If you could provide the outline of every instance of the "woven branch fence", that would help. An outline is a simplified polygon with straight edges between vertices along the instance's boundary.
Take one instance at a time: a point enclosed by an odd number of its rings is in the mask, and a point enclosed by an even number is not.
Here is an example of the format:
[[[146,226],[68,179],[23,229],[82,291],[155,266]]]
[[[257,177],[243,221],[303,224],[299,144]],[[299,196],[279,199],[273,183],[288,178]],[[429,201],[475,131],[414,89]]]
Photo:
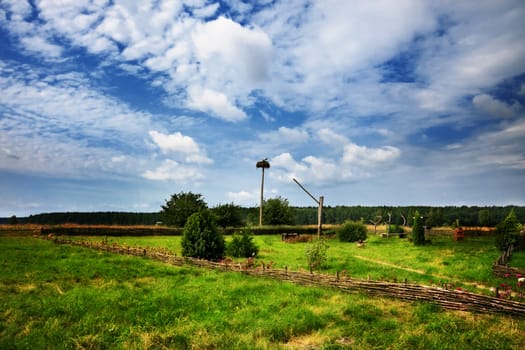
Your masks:
[[[492,268],[494,276],[503,277],[513,277],[519,275],[525,276],[525,269],[521,268],[513,267],[509,266],[509,262],[511,258],[513,252],[514,246],[510,245],[502,254],[493,264]]]
[[[286,268],[282,269],[268,268],[264,266],[256,268],[249,268],[242,264],[230,262],[217,262],[185,257],[180,257],[170,253],[147,248],[125,247],[115,244],[109,245],[98,242],[65,239],[56,237],[48,237],[56,243],[80,246],[118,254],[148,257],[169,264],[177,266],[192,266],[216,270],[238,272],[246,275],[269,278],[281,281],[287,281],[307,286],[325,287],[334,288],[344,292],[364,292],[370,295],[389,297],[410,301],[430,301],[446,309],[459,310],[482,313],[496,313],[514,316],[520,318],[525,318],[525,303],[459,290],[449,290],[444,288],[407,283],[397,283],[357,279],[337,273],[332,275],[300,271],[290,271]]]

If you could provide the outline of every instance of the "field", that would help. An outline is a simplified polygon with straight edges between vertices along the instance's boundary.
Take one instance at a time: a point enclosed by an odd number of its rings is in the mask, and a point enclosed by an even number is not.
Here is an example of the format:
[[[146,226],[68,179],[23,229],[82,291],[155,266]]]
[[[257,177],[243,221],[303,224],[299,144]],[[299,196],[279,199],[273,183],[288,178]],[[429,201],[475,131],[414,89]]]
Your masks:
[[[0,349],[30,348],[99,349],[105,348],[158,349],[166,348],[183,349],[325,349],[414,348],[437,349],[516,349],[525,347],[525,321],[502,316],[446,311],[431,303],[406,303],[395,300],[300,286],[237,274],[171,266],[141,258],[108,254],[78,247],[65,246],[27,237],[0,237],[2,273],[0,279]],[[426,283],[438,283],[437,279],[491,285],[498,282],[490,274],[490,265],[499,253],[487,241],[490,237],[480,236],[461,243],[450,242],[450,237],[434,237],[432,246],[416,248],[397,238],[386,239],[371,237],[364,249],[331,240],[327,255],[331,259],[324,272],[343,270],[358,277],[410,279]],[[303,243],[283,244],[278,236],[257,236],[256,241],[261,249],[260,260],[295,269],[306,269]],[[164,247],[180,255],[180,237],[112,237],[107,240],[122,244]]]
[[[406,239],[392,237],[387,239],[371,234],[364,248],[359,248],[356,244],[342,243],[335,239],[328,240],[328,261],[322,269],[322,273],[334,273],[343,271],[348,275],[358,278],[369,278],[375,280],[416,282],[421,284],[440,285],[447,283],[448,285],[482,293],[489,293],[489,289],[504,283],[512,283],[512,280],[493,277],[491,266],[500,254],[493,243],[494,237],[471,235],[465,241],[454,242],[450,235],[437,234],[430,236],[433,244],[423,247],[415,247]],[[287,268],[293,270],[308,270],[305,254],[306,243],[283,243],[278,235],[255,236],[254,240],[260,249],[258,261],[265,264],[270,263],[277,268]],[[180,256],[181,252],[180,237],[176,236],[154,237],[91,237],[87,239],[100,241],[105,239],[109,244],[114,243],[132,246],[165,248]],[[523,267],[519,251],[514,259],[519,267]],[[74,237],[74,239],[86,239],[85,237]],[[227,242],[231,236],[226,236]],[[245,259],[235,259],[240,262]]]

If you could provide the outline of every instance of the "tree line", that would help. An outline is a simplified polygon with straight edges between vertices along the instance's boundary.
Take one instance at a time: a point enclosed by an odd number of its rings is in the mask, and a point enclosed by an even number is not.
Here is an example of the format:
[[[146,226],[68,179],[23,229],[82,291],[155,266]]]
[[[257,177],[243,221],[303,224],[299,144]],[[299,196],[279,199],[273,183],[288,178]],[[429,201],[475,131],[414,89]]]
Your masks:
[[[423,225],[432,227],[461,225],[466,226],[495,226],[505,218],[513,207],[517,220],[525,222],[525,206],[493,206],[489,207],[473,206],[447,206],[443,207],[423,206],[328,206],[323,209],[323,224],[341,224],[348,220],[359,221],[369,224],[381,224],[390,223],[394,225],[403,225],[412,226],[416,210],[421,214]],[[88,225],[154,225],[160,223],[176,226],[183,226],[177,222],[167,222],[164,209],[158,212],[66,212],[44,213],[21,218],[6,218],[0,219],[0,223],[7,223],[57,224],[72,223]],[[263,217],[263,224],[289,224],[304,225],[317,223],[317,207],[293,207],[288,205],[288,201],[282,198],[266,199],[263,207],[265,211]],[[259,207],[243,207],[232,204],[224,204],[211,208],[216,215],[221,226],[234,226],[257,225],[259,216]]]

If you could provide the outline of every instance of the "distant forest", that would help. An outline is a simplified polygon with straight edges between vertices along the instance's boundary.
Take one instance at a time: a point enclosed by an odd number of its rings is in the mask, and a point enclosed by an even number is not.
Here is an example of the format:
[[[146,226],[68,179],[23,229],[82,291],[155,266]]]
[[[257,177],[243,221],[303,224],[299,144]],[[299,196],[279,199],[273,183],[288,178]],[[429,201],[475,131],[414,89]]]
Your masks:
[[[517,217],[521,222],[525,222],[525,207],[519,206],[495,206],[489,207],[467,206],[451,206],[443,207],[421,206],[401,206],[397,207],[385,206],[336,206],[323,208],[323,224],[340,224],[347,220],[361,220],[366,223],[376,223],[381,224],[388,223],[402,225],[412,225],[413,216],[416,210],[422,215],[425,225],[433,227],[442,226],[452,226],[457,222],[464,226],[495,226],[504,219],[513,207]],[[154,225],[163,221],[162,215],[158,212],[148,213],[122,212],[57,212],[55,213],[44,213],[22,218],[0,218],[0,223],[6,224],[13,223],[47,224],[51,225],[71,223],[90,225]],[[317,207],[291,207],[295,217],[295,225],[317,224]],[[243,221],[247,225],[255,225],[258,223],[259,207],[250,208],[238,207]]]

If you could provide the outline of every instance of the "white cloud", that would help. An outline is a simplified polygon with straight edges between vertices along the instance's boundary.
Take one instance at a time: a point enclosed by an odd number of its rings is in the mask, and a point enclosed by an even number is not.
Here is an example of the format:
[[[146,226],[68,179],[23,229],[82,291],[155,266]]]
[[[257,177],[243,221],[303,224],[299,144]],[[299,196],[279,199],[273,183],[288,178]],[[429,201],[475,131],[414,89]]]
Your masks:
[[[310,137],[307,131],[300,128],[279,127],[277,131],[262,133],[259,136],[262,141],[268,143],[272,144],[273,147],[283,144],[301,144],[307,141]]]
[[[149,132],[149,134],[155,143],[163,153],[178,156],[176,155],[181,155],[186,163],[192,163],[209,164],[214,162],[207,157],[196,142],[190,137],[177,132],[173,134],[164,134],[153,130]]]
[[[242,121],[247,118],[247,115],[240,109],[230,102],[228,98],[225,94],[209,89],[204,88],[204,89],[194,86],[189,89],[189,97],[188,106],[195,109],[210,113],[219,118],[227,121],[234,122]]]
[[[50,43],[45,39],[41,37],[35,36],[30,37],[25,37],[21,39],[21,43],[25,46],[26,50],[32,51],[33,52],[38,53],[47,57],[54,58],[60,57],[62,50],[60,46]]]
[[[203,178],[203,176],[197,168],[179,163],[176,161],[169,159],[165,159],[163,163],[154,170],[148,170],[143,173],[143,177],[150,180],[161,181],[165,181],[169,180],[186,183],[190,181],[194,182],[199,180]]]
[[[226,196],[227,196],[228,199],[232,201],[238,205],[252,205],[256,202],[260,195],[260,193],[245,191],[241,191],[237,192],[227,192]]]
[[[192,10],[192,14],[197,17],[202,18],[206,18],[214,15],[220,5],[219,3],[214,3],[207,6],[200,8],[196,8]]]
[[[344,146],[344,153],[342,159],[343,162],[351,165],[355,165],[365,167],[373,167],[386,162],[394,160],[400,156],[401,152],[398,148],[390,146],[385,146],[381,148],[369,148],[365,146],[360,146],[353,143],[349,143]]]
[[[498,117],[509,118],[514,117],[523,110],[523,109],[520,103],[516,101],[511,105],[505,103],[492,97],[492,96],[485,94],[481,94],[474,97],[472,101],[475,107],[481,111],[487,114]]]
[[[271,163],[273,167],[273,177],[282,182],[287,182],[294,177],[300,179],[318,184],[343,183],[354,181],[360,178],[374,176],[374,172],[378,170],[382,166],[395,160],[401,155],[401,151],[397,148],[392,146],[386,146],[379,148],[369,148],[365,146],[360,146],[349,141],[344,137],[326,128],[319,131],[319,136],[321,140],[335,148],[340,150],[337,157],[333,158],[315,156],[311,155],[305,157],[300,161],[296,161],[290,153],[286,152],[272,158]]]
[[[268,79],[268,66],[270,61],[271,45],[271,40],[263,31],[257,28],[247,28],[227,18],[221,16],[215,20],[202,24],[197,25],[192,37],[196,50],[196,56],[205,66],[209,74],[214,75],[214,71],[218,70],[224,78],[224,72],[231,71],[236,73],[238,79],[245,80],[255,83]]]

